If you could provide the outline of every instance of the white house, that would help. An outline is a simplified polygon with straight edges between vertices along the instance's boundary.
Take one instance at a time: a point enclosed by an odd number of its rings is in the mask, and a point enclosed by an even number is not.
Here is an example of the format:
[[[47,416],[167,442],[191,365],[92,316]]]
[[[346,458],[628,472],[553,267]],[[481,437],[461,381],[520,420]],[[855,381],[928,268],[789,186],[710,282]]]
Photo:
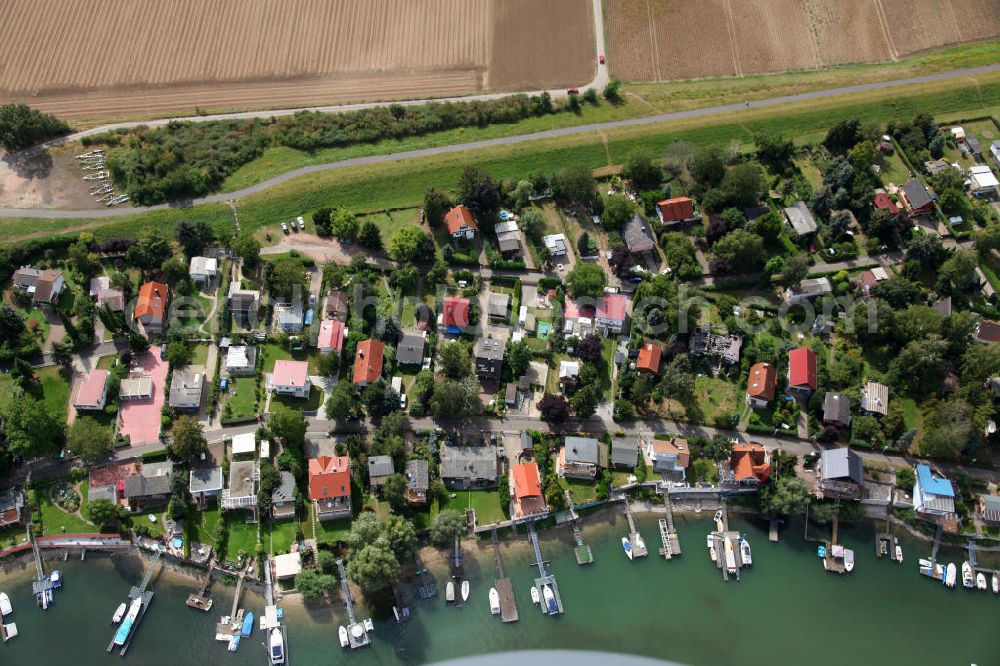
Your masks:
[[[831,294],[833,291],[832,285],[829,279],[824,277],[803,280],[798,288],[790,287],[786,290],[786,298],[789,303],[795,304],[810,300],[817,297]]]
[[[969,183],[970,193],[977,196],[984,196],[998,193],[1000,183],[990,167],[985,165],[972,166],[969,170]]]
[[[916,466],[916,478],[913,490],[914,511],[919,516],[934,519],[942,518],[947,519],[955,517],[954,490],[950,481],[942,476],[935,475],[928,465],[921,464]]]
[[[233,345],[228,348],[226,356],[226,370],[230,376],[243,376],[255,374],[256,347],[245,345]]]
[[[308,376],[308,363],[304,361],[280,360],[275,363],[274,372],[267,376],[267,390],[282,395],[288,395],[299,398],[308,398],[311,388],[311,382]]]
[[[542,240],[551,257],[566,256],[566,238],[564,234],[553,234],[544,236]]]
[[[213,281],[218,274],[218,262],[216,258],[212,258],[196,256],[191,258],[189,269],[189,275],[192,281],[200,283],[207,283]]]

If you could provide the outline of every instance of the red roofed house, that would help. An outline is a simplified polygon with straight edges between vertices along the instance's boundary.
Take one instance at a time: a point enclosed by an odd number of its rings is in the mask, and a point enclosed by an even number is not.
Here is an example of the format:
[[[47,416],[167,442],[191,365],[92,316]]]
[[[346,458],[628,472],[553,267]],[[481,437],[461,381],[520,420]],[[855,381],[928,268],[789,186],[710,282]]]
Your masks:
[[[661,363],[662,350],[657,344],[650,342],[646,342],[639,351],[636,367],[637,371],[651,373],[655,374],[659,372]]]
[[[817,362],[815,354],[810,348],[800,347],[789,352],[788,385],[788,390],[807,396],[817,389]]]
[[[328,354],[334,351],[339,353],[342,349],[343,342],[347,333],[347,329],[342,321],[329,319],[321,323],[319,334],[317,341],[317,347],[322,354]]]
[[[773,400],[777,386],[776,368],[768,363],[756,363],[750,369],[746,399],[746,404],[754,408],[765,408]]]
[[[766,482],[770,478],[771,469],[766,452],[762,445],[754,443],[740,443],[733,446],[730,462],[730,469],[733,481],[741,485],[755,485]]]
[[[882,209],[887,210],[892,214],[896,215],[899,211],[897,206],[886,192],[879,192],[875,194],[874,203],[874,207],[877,209]]]
[[[346,456],[320,456],[309,460],[309,497],[314,506],[316,518],[322,521],[351,516],[351,487],[350,458]]]
[[[535,462],[511,465],[510,470],[510,493],[512,500],[511,518],[517,519],[546,514],[548,510],[547,504],[543,495],[538,467]]]
[[[444,217],[444,221],[450,235],[455,238],[472,239],[478,229],[478,225],[471,211],[464,204],[451,209]]]
[[[1000,323],[995,322],[983,319],[979,322],[976,328],[975,335],[975,341],[982,343],[993,343],[1000,342]]]
[[[380,341],[373,339],[361,341],[357,346],[353,377],[353,384],[363,387],[375,382],[381,377],[383,367],[384,349],[384,344]]]
[[[103,410],[106,403],[107,391],[107,381],[109,374],[107,370],[99,369],[95,369],[90,372],[85,381],[81,385],[73,406],[78,410],[89,410],[94,411]]]
[[[445,297],[443,300],[442,313],[442,325],[449,333],[456,334],[461,333],[469,324],[470,301],[466,298],[452,297]]]
[[[595,320],[595,326],[603,335],[616,334],[622,333],[627,316],[628,298],[624,293],[604,294],[598,301]]]
[[[698,220],[698,216],[695,214],[693,201],[687,197],[678,197],[661,201],[657,203],[657,214],[662,224],[668,226],[685,222]]]
[[[147,337],[156,336],[162,333],[165,327],[169,294],[169,287],[165,284],[154,282],[146,282],[140,288],[133,318],[138,321],[141,330]]]
[[[309,396],[311,389],[311,382],[308,376],[308,365],[307,361],[277,360],[273,372],[267,376],[267,390],[283,395],[288,395],[299,398],[305,398]]]

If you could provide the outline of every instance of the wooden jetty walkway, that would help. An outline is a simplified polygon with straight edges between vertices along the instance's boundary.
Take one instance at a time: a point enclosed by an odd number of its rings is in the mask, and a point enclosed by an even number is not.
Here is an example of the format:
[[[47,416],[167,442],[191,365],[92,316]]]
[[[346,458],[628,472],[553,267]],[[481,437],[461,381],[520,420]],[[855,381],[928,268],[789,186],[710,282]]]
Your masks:
[[[932,565],[937,563],[937,557],[943,535],[943,526],[938,523],[932,546],[930,560]]]
[[[681,549],[678,535],[674,525],[674,520],[669,492],[668,490],[663,493],[667,512],[667,519],[659,519],[659,528],[661,540],[663,546],[659,551],[660,555],[669,561],[675,556],[681,555]]]
[[[534,522],[528,522],[529,534],[534,550],[539,577],[533,580],[541,601],[540,606],[543,612],[547,614],[562,614],[564,610],[555,577],[547,571],[545,562],[542,557]],[[550,611],[545,600],[545,593],[546,587],[554,597],[555,608]]]
[[[519,618],[511,581],[505,575],[496,529],[494,528],[491,535],[495,563],[497,571],[497,577],[494,582],[494,586],[499,596],[501,621],[505,623],[516,622]]]
[[[774,542],[779,542],[779,536],[778,525],[779,521],[776,516],[771,516],[769,524],[769,541]]]
[[[418,554],[415,558],[415,563],[418,568],[417,575],[419,580],[418,587],[418,594],[421,599],[429,599],[437,596],[438,593],[435,580],[433,576],[425,566]]]
[[[575,502],[570,491],[566,489],[565,494],[572,519],[572,527],[576,544],[574,551],[578,565],[592,564],[594,560],[591,547],[583,542],[582,530],[579,523],[579,516],[576,511]]]
[[[33,523],[29,522],[26,527],[27,531],[27,535],[31,546],[36,570],[36,579],[32,584],[32,590],[38,601],[40,607],[44,610],[48,608],[50,598],[53,593],[53,584],[49,576],[45,574],[43,562],[38,544],[35,537]]]
[[[161,553],[157,552],[148,566],[142,580],[138,586],[133,586],[128,595],[128,603],[130,604],[136,599],[142,598],[140,610],[120,650],[120,656],[124,656],[136,634],[139,626],[152,601],[154,594],[151,590],[146,590],[161,559]],[[113,634],[106,651],[110,654],[115,647],[115,635]]]
[[[629,524],[629,541],[631,546],[633,557],[644,557],[649,554],[644,541],[636,529],[634,520],[627,497],[623,496],[622,500],[625,510],[627,520]]]
[[[187,606],[207,613],[213,607],[213,600],[207,597],[208,588],[211,584],[213,563],[214,563],[214,554],[208,563],[208,571],[198,592],[189,594],[185,602]]]
[[[368,634],[370,622],[368,621],[358,622],[353,605],[353,601],[350,592],[346,569],[343,563],[343,560],[338,558],[336,563],[350,623],[347,627],[349,642],[349,646],[354,649],[370,645],[371,640]]]

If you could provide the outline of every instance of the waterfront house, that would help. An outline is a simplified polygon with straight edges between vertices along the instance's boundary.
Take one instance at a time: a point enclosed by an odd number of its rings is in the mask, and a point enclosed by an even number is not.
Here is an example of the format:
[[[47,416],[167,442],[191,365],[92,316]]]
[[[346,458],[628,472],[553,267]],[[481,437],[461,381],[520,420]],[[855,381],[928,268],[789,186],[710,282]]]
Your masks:
[[[652,342],[646,342],[640,347],[637,360],[636,367],[637,372],[643,372],[651,374],[658,374],[660,369],[662,356],[662,348],[658,345]]]
[[[478,229],[478,225],[471,210],[462,204],[453,208],[446,213],[444,217],[444,221],[449,233],[453,238],[469,240],[473,239]]]
[[[494,293],[490,292],[488,300],[488,321],[492,324],[506,324],[510,322],[511,298],[510,294],[504,293]]]
[[[427,460],[421,459],[413,459],[406,462],[404,474],[406,481],[406,490],[405,499],[408,504],[416,506],[426,504],[429,487],[429,464]]]
[[[535,462],[530,462],[511,465],[510,474],[511,517],[516,520],[548,514],[548,508],[543,494],[538,466]]]
[[[923,184],[916,179],[912,179],[900,188],[899,193],[900,199],[905,209],[912,215],[922,215],[930,213],[933,209],[933,201]]]
[[[755,486],[767,482],[771,474],[771,467],[767,453],[762,445],[750,442],[748,443],[737,443],[732,448],[729,464],[729,470],[725,481],[746,486]]]
[[[862,414],[880,417],[886,416],[888,412],[889,395],[888,388],[885,384],[871,381],[867,381],[863,389],[862,388],[860,411]]]
[[[279,360],[275,362],[274,371],[267,376],[266,386],[268,391],[281,395],[285,395],[300,398],[305,398],[309,396],[311,389],[311,381],[308,375],[308,365],[307,361]]]
[[[625,294],[617,293],[605,293],[597,302],[594,324],[597,330],[604,336],[621,334],[625,325],[629,303],[629,298]]]
[[[848,396],[842,393],[834,392],[827,392],[824,397],[823,412],[823,416],[822,421],[824,426],[830,426],[838,428],[845,429],[850,426],[851,418],[851,411],[850,400]]]
[[[256,370],[256,365],[257,347],[246,345],[231,345],[227,350],[225,361],[225,368],[228,375],[233,376],[246,376],[255,374]]]
[[[481,381],[496,382],[500,380],[505,349],[505,342],[494,338],[479,338],[476,342],[474,348],[474,362],[477,375]]]
[[[351,488],[350,459],[345,456],[320,456],[309,460],[308,470],[309,480],[309,495],[317,519],[321,521],[342,518],[350,518],[352,513],[351,500]]]
[[[396,351],[396,360],[400,365],[413,366],[421,366],[423,362],[426,340],[426,333],[417,331],[419,332],[405,332],[399,342]]]
[[[567,478],[574,478],[592,481],[596,478],[600,468],[600,451],[598,441],[594,438],[571,436],[566,436],[564,445],[559,452],[557,464],[557,474]]]
[[[992,525],[1000,524],[1000,496],[996,495],[984,494],[979,496],[977,503],[977,511],[980,519]]]
[[[194,503],[200,508],[205,508],[208,498],[220,496],[224,483],[223,471],[221,466],[211,466],[194,468],[190,470],[188,491]]]
[[[782,210],[782,214],[785,220],[792,228],[799,239],[803,239],[811,237],[817,230],[818,226],[815,219],[805,203],[801,200],[793,203],[791,207],[787,207]]]
[[[75,409],[79,411],[99,411],[104,409],[106,402],[109,371],[101,369],[95,369],[90,371],[86,379],[81,384],[74,403]]]
[[[205,374],[187,369],[177,369],[173,373],[170,385],[169,404],[172,409],[183,411],[196,411],[200,409],[202,400]]]
[[[215,258],[196,256],[191,258],[189,266],[189,277],[194,283],[206,284],[210,283],[218,274],[218,260]]]
[[[856,453],[848,448],[837,448],[823,450],[821,461],[821,478],[817,495],[821,498],[859,500],[863,497],[864,472],[862,460]]]
[[[295,495],[296,485],[294,477],[292,473],[288,471],[280,471],[280,482],[273,488],[271,496],[272,515],[275,520],[291,519],[295,517]]]
[[[325,312],[327,318],[343,322],[348,321],[349,307],[348,296],[346,292],[334,289],[331,289],[327,295],[325,303]]]
[[[815,298],[832,294],[833,290],[832,284],[828,278],[823,277],[802,280],[797,287],[795,286],[788,287],[785,291],[786,301],[790,304],[797,304],[811,300]]]
[[[123,493],[128,509],[132,512],[138,512],[150,507],[166,504],[171,495],[172,489],[171,479],[173,471],[173,463],[169,461],[154,463],[144,463],[139,471],[126,476],[124,480]]]
[[[461,334],[469,325],[469,320],[471,303],[469,299],[457,297],[445,297],[442,302],[442,312],[440,318],[439,325],[443,327],[447,333],[454,335]]]
[[[257,324],[257,313],[260,302],[260,291],[241,288],[241,283],[237,281],[232,281],[229,286],[228,297],[231,315],[236,323],[242,327]]]
[[[647,442],[646,449],[646,456],[651,463],[654,471],[662,475],[665,481],[682,482],[686,479],[686,470],[690,461],[690,453],[688,442],[684,439],[671,436],[668,440],[654,437]]]
[[[463,447],[444,445],[440,451],[440,474],[443,481],[449,487],[462,489],[495,486],[499,475],[497,449],[491,446]]]
[[[247,510],[248,522],[256,522],[260,475],[257,460],[247,460],[245,461],[234,461],[230,463],[229,472],[228,487],[223,489],[221,499],[221,508],[228,510]]]
[[[21,524],[24,518],[25,497],[22,491],[17,488],[8,488],[0,492],[0,529],[10,527]]]
[[[657,202],[656,207],[657,216],[663,226],[670,226],[686,222],[690,222],[697,221],[699,218],[695,211],[693,201],[688,197],[676,197]]]
[[[164,332],[168,309],[169,289],[166,284],[151,281],[143,284],[140,288],[133,316],[142,334],[148,338],[158,336]]]
[[[745,403],[753,408],[766,408],[774,398],[777,386],[776,368],[771,364],[767,363],[755,363],[750,369]]]
[[[691,354],[699,356],[707,356],[715,358],[724,363],[729,364],[738,362],[743,339],[740,335],[717,334],[706,328],[698,328],[689,337],[689,350]]]
[[[382,374],[385,346],[380,340],[369,339],[357,343],[353,375],[353,383],[362,388],[378,381]]]
[[[942,526],[946,532],[956,533],[958,529],[958,521],[955,509],[955,493],[951,482],[946,478],[933,472],[927,464],[917,464],[915,480],[912,496],[915,515],[919,518]]]
[[[615,469],[624,470],[633,470],[637,465],[640,447],[639,441],[636,438],[624,438],[614,439],[611,444],[610,455],[610,466]]]
[[[21,268],[14,272],[12,282],[14,289],[29,295],[33,304],[52,304],[56,303],[65,285],[64,277],[62,271],[51,269],[39,270],[29,266]]]
[[[369,456],[367,463],[368,464],[369,484],[372,488],[376,488],[383,484],[388,478],[394,474],[394,469],[392,457],[385,455]]]
[[[655,251],[656,247],[656,242],[654,238],[648,222],[641,214],[635,213],[622,229],[621,235],[630,254],[637,255]]]
[[[274,575],[277,580],[283,580],[294,579],[302,570],[301,557],[301,553],[297,551],[273,556],[272,560],[274,565]]]
[[[800,347],[789,352],[788,359],[788,366],[787,387],[790,392],[806,398],[817,389],[817,361],[815,353],[807,347]]]
[[[328,319],[321,322],[317,342],[317,347],[320,353],[325,355],[335,352],[340,353],[348,331],[344,323],[338,320],[332,319]]]
[[[276,331],[287,333],[298,333],[302,331],[303,325],[304,315],[301,302],[296,301],[292,303],[278,303],[274,305],[273,312],[273,326]]]

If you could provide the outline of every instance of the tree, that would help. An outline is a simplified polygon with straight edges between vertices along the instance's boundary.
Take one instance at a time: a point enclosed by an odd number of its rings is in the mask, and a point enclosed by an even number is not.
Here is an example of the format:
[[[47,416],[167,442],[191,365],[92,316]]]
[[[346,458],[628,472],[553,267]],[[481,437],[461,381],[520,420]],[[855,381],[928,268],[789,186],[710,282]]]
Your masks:
[[[159,269],[162,265],[172,254],[170,243],[158,233],[147,231],[142,234],[135,244],[128,248],[125,257],[128,263],[146,271]]]
[[[878,282],[870,288],[871,296],[883,299],[893,307],[897,309],[902,309],[908,305],[923,300],[923,293],[919,286],[907,278],[901,275],[893,275],[888,279]]]
[[[949,401],[930,401],[924,409],[923,433],[919,441],[919,453],[928,457],[951,460],[957,459],[977,431],[981,432],[981,425],[977,428],[975,421],[975,409],[963,399],[956,399]]]
[[[783,172],[787,168],[795,154],[795,147],[793,141],[776,132],[772,134],[756,134],[753,139],[757,147],[757,157],[763,163],[771,167],[776,171]]]
[[[245,267],[254,267],[259,263],[261,245],[252,234],[248,232],[242,232],[231,241],[233,251],[242,259]]]
[[[582,360],[589,363],[596,363],[601,357],[603,349],[603,340],[598,334],[590,333],[579,340],[575,346],[576,355]]]
[[[321,354],[317,360],[317,371],[321,376],[332,377],[336,375],[340,367],[340,356],[335,351],[327,354]]]
[[[945,261],[938,267],[937,291],[945,293],[955,293],[968,290],[978,285],[978,256],[973,250],[957,250]]]
[[[384,588],[399,575],[400,566],[393,553],[383,546],[373,543],[361,547],[357,552],[353,552],[347,567],[347,571],[349,578],[368,590],[372,591]]]
[[[915,484],[916,478],[915,473],[912,467],[906,466],[897,468],[895,478],[895,485],[898,487],[911,490]]]
[[[296,284],[301,288],[305,280],[305,269],[300,259],[293,257],[285,257],[274,261],[270,262],[270,269],[267,274],[267,282],[272,292],[284,298],[289,298],[293,297]]]
[[[362,401],[365,406],[369,416],[376,421],[393,412],[400,410],[400,396],[382,379],[365,387],[362,392]]]
[[[339,421],[345,421],[356,414],[356,408],[359,398],[356,386],[350,382],[344,381],[338,381],[334,386],[328,399],[325,405],[325,414],[328,419]]]
[[[444,215],[452,207],[452,202],[446,193],[442,191],[432,187],[425,193],[424,204],[424,217],[428,224],[432,228],[439,228],[443,223]]]
[[[785,262],[779,274],[779,283],[785,287],[796,287],[807,277],[811,263],[807,255],[803,254],[795,254]]]
[[[866,442],[874,448],[881,448],[885,443],[880,423],[874,416],[858,415],[851,422],[853,439]]]
[[[459,342],[452,342],[441,345],[438,355],[441,369],[445,376],[451,379],[458,380],[468,376],[471,372],[471,361],[468,349],[466,345]]]
[[[764,257],[763,248],[763,240],[758,236],[742,228],[729,233],[714,244],[711,251],[718,258],[724,261],[733,272],[740,273],[751,272],[760,266]]]
[[[850,149],[856,145],[862,138],[860,121],[856,119],[851,119],[838,122],[829,129],[823,144],[831,153],[840,154],[846,153]]]
[[[6,151],[11,152],[24,149],[48,139],[69,133],[71,129],[66,123],[51,114],[47,114],[23,104],[5,104],[0,106],[0,144]]]
[[[80,415],[69,428],[67,434],[67,445],[71,453],[86,462],[94,462],[106,458],[112,450],[112,441],[110,429],[104,427],[93,418]]]
[[[11,395],[7,405],[1,409],[7,451],[25,459],[48,455],[53,455],[61,449],[65,436],[65,427],[63,418],[54,414],[40,401],[28,394]]]
[[[499,209],[502,201],[499,187],[490,174],[479,167],[471,164],[463,170],[459,180],[459,198],[473,213],[478,218],[492,218]]]
[[[195,418],[185,415],[174,420],[172,431],[172,440],[169,446],[170,456],[181,461],[189,462],[193,461],[208,450],[207,442],[201,425]]]
[[[168,343],[166,356],[169,364],[175,368],[185,366],[190,364],[193,358],[194,351],[191,346],[186,340],[175,340]]]
[[[603,95],[607,101],[616,104],[620,103],[622,99],[620,92],[621,82],[617,79],[611,79],[606,85],[603,91]]]
[[[635,206],[631,200],[624,196],[617,195],[613,195],[606,198],[602,218],[602,224],[605,229],[618,231],[622,229],[635,213]]]
[[[316,228],[317,235],[322,236],[328,236],[332,235],[331,223],[332,209],[324,206],[313,213],[312,218],[314,224]]]
[[[837,211],[831,215],[830,219],[827,225],[827,235],[830,241],[836,242],[845,237],[850,229],[852,221],[851,215],[846,211]]]
[[[716,187],[721,183],[726,173],[722,150],[716,146],[698,148],[688,161],[688,168],[693,179],[699,184],[706,188]]]
[[[594,415],[601,399],[601,393],[598,385],[591,383],[577,389],[570,401],[574,412],[578,418],[586,419]]]
[[[511,370],[512,376],[516,379],[521,377],[527,372],[532,356],[532,352],[526,341],[522,340],[515,343],[511,344],[506,356],[506,362]]]
[[[317,573],[318,572],[308,569],[304,569],[296,575],[294,581],[295,588],[307,601],[315,601],[323,597],[327,591],[337,587],[337,580],[333,575]]]
[[[392,475],[382,484],[381,489],[383,498],[387,501],[394,512],[398,513],[402,512],[406,505],[406,493],[408,485],[405,476],[397,473]]]
[[[648,154],[640,153],[629,158],[623,168],[622,175],[632,182],[635,189],[639,191],[655,189],[659,187],[664,177],[663,171],[652,159]]]
[[[786,515],[796,514],[804,511],[809,502],[809,490],[805,481],[795,476],[783,476],[773,483],[765,486],[761,494],[761,507],[764,513]]]
[[[514,191],[509,195],[515,209],[519,211],[529,206],[531,198],[535,192],[534,184],[529,180],[521,180],[516,185]]]
[[[730,459],[732,450],[732,442],[725,436],[720,434],[716,434],[703,446],[703,454],[708,458],[717,462],[721,462]]]
[[[307,422],[301,410],[291,408],[281,404],[272,404],[272,412],[267,424],[272,434],[281,440],[285,448],[301,452],[304,445],[307,428]]]
[[[598,198],[596,183],[590,169],[581,164],[567,167],[555,173],[552,178],[552,188],[553,198],[561,205],[577,204],[590,209]]]
[[[939,236],[935,235],[921,234],[917,234],[912,238],[906,252],[906,259],[916,259],[924,268],[937,268],[945,258],[945,251]]]
[[[380,250],[382,246],[381,232],[376,224],[370,220],[366,220],[361,226],[358,235],[358,242],[363,246],[372,250]]]
[[[536,240],[540,239],[543,234],[545,227],[545,221],[541,212],[536,208],[530,208],[521,214],[521,227],[527,237]]]
[[[331,234],[342,240],[349,242],[353,242],[357,236],[360,226],[356,216],[344,207],[339,207],[332,213],[330,226]]]
[[[63,369],[70,369],[72,366],[73,357],[72,352],[72,345],[60,342],[54,342],[52,346],[52,353],[54,362]]]
[[[601,297],[607,284],[607,276],[603,269],[597,264],[580,262],[568,273],[565,279],[565,284],[571,296],[575,299],[586,297],[596,299]]]
[[[1000,224],[993,223],[980,230],[973,233],[973,237],[976,249],[981,255],[987,255],[991,250],[1000,249]]]
[[[464,515],[453,509],[444,509],[434,517],[430,530],[430,537],[431,543],[440,548],[448,548],[452,546],[455,539],[464,535],[468,527]]]
[[[537,409],[541,412],[541,418],[548,423],[560,423],[565,421],[570,415],[570,405],[563,396],[554,394],[546,393],[536,405]]]
[[[477,380],[471,376],[459,381],[449,379],[435,384],[430,403],[431,410],[436,419],[451,419],[462,418],[476,413],[481,409],[478,395],[480,388]]]
[[[104,528],[115,528],[127,515],[127,511],[123,506],[112,503],[110,500],[100,499],[89,503],[86,510],[86,517],[93,523],[99,527]]]
[[[762,170],[759,166],[753,163],[741,163],[729,170],[724,177],[720,187],[725,194],[730,205],[745,207],[756,205],[765,186]]]
[[[395,230],[389,240],[388,249],[389,257],[401,263],[428,263],[434,260],[434,243],[430,236],[416,226],[406,225]]]
[[[188,258],[201,255],[205,249],[214,239],[214,232],[207,222],[200,220],[193,223],[186,220],[180,220],[175,230],[175,235],[179,244]]]

